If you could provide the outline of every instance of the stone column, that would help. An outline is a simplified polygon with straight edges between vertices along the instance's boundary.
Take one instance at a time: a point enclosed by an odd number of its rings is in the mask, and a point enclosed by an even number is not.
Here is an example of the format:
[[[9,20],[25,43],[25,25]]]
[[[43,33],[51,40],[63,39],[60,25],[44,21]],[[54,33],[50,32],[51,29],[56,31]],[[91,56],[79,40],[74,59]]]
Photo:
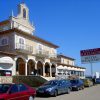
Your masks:
[[[14,59],[13,62],[12,71],[12,75],[16,75],[16,66],[17,68],[16,63],[16,59]]]
[[[43,65],[43,75],[45,78],[45,65]]]
[[[26,59],[25,66],[25,74],[27,77],[27,65],[28,61]]]
[[[51,66],[50,64],[50,77],[52,77],[52,73]]]

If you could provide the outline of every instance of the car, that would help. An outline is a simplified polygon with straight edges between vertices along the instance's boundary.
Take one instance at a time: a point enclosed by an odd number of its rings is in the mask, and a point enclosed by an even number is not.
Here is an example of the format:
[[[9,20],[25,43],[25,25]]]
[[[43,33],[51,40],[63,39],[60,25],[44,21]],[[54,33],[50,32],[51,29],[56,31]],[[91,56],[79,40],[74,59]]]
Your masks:
[[[49,96],[47,95],[51,96],[55,96],[55,97],[59,94],[68,93],[69,95],[71,88],[71,84],[69,80],[50,80],[52,81],[48,81],[37,89],[37,95],[45,95]]]
[[[77,90],[77,91],[81,89],[84,89],[84,84],[82,80],[80,79],[73,79],[71,80],[70,81],[72,86],[72,90]]]
[[[84,82],[84,86],[87,87],[93,86],[93,84],[92,80],[88,79],[84,79],[83,82]]]
[[[96,78],[96,79],[95,83],[98,84],[100,84],[100,78]]]
[[[22,83],[18,84],[14,83],[2,83],[4,84],[0,84],[0,100],[34,100],[36,94],[36,90],[27,85]]]

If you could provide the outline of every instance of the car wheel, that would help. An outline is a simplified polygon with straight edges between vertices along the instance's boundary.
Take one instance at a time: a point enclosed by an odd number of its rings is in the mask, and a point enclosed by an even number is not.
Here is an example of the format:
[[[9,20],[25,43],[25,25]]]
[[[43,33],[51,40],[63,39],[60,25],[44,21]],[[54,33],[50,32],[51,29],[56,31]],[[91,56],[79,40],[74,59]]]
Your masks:
[[[78,87],[76,89],[78,92],[80,88]]]
[[[70,92],[70,88],[67,89],[67,94],[71,93]]]
[[[84,89],[84,86],[82,86],[82,89]]]
[[[29,99],[30,100],[34,100],[34,97],[30,96]]]
[[[54,96],[55,98],[58,94],[57,90],[55,90],[54,92]]]

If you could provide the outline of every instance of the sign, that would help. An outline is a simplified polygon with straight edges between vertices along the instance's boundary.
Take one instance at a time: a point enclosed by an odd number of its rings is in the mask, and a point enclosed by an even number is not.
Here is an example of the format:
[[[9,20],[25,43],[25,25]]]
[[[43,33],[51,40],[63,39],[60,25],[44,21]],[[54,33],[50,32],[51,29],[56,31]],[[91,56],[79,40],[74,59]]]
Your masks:
[[[100,73],[98,72],[95,73],[96,78],[100,78]]]
[[[100,60],[100,48],[94,48],[96,49],[92,49],[82,50],[80,52],[81,58],[81,62],[84,63],[90,63],[99,62]]]

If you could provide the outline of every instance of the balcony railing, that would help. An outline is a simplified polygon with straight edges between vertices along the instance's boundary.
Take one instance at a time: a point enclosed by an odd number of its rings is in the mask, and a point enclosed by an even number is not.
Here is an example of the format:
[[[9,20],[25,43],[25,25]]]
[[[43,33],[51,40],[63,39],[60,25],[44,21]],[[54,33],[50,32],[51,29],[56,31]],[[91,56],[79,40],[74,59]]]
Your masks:
[[[22,52],[28,53],[32,53],[33,51],[33,46],[32,46],[25,44],[16,43],[16,49]]]
[[[36,50],[36,56],[39,57],[44,57],[42,58],[46,57],[44,58],[49,58],[49,51],[43,50]]]

